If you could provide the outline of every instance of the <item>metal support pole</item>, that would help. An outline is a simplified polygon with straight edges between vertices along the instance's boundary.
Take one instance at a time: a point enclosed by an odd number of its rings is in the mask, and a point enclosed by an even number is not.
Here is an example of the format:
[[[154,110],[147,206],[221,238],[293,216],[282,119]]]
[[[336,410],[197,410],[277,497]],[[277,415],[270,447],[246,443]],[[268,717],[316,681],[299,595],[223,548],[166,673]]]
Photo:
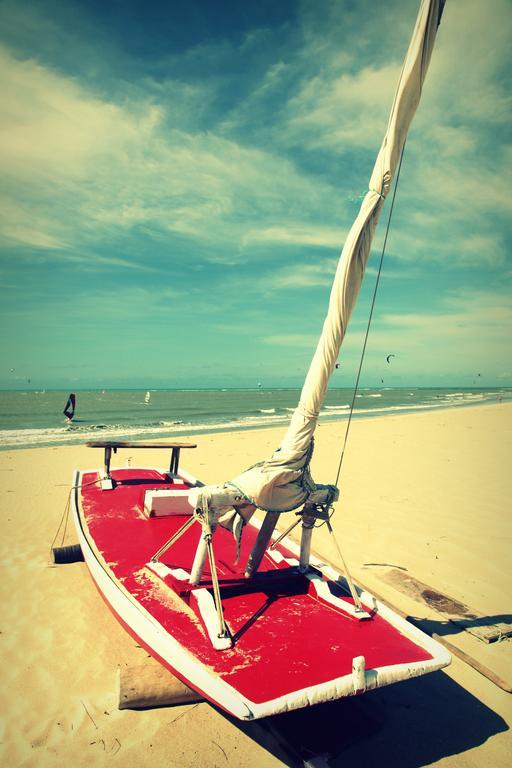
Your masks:
[[[112,447],[108,446],[105,449],[104,460],[104,464],[105,474],[106,478],[110,478],[110,466],[112,451]],[[115,448],[114,451],[115,453]]]
[[[172,450],[170,464],[170,471],[169,469],[171,475],[177,475],[179,466],[180,447],[174,447]]]
[[[311,547],[312,534],[315,523],[316,517],[315,515],[310,513],[310,510],[314,512],[316,507],[307,505],[306,504],[302,512],[302,531],[300,549],[300,553],[299,572],[304,573],[308,570],[309,566]]]
[[[199,584],[203,572],[206,559],[208,552],[206,537],[203,529],[202,529],[195,556],[193,563],[190,580],[190,584],[195,586]]]
[[[279,537],[270,545],[269,549],[272,550],[284,539],[288,536],[291,532],[301,521],[300,515],[283,533],[281,533]]]
[[[194,522],[196,522],[195,518],[191,517],[161,548],[150,558],[151,563],[152,562],[158,561],[161,556],[192,526]]]
[[[257,571],[276,525],[279,513],[267,512],[250,555],[248,561],[245,576],[250,577]]]
[[[227,626],[224,617],[219,585],[216,566],[214,556],[212,539],[213,533],[211,529],[204,535],[209,560],[216,608],[219,624],[219,629],[218,638],[225,638],[229,637]]]

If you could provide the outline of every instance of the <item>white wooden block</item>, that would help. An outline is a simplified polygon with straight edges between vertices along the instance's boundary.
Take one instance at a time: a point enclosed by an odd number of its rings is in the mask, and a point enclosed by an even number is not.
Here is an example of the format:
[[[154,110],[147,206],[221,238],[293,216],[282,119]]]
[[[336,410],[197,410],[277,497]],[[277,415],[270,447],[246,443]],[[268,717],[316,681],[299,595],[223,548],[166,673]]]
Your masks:
[[[150,516],[192,515],[192,508],[188,500],[190,489],[186,489],[146,490],[144,498],[144,505],[146,513]]]
[[[191,591],[191,599],[195,600],[200,614],[205,626],[213,646],[217,650],[225,650],[231,648],[232,642],[231,637],[220,637],[220,624],[213,597],[205,587]]]

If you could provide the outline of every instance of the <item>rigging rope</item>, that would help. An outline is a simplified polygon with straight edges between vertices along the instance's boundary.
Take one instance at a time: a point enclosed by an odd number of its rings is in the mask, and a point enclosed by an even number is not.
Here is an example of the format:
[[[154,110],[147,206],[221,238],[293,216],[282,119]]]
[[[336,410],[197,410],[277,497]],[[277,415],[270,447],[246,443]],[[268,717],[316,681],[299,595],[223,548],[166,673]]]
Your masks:
[[[336,487],[338,485],[350,427],[355,401],[357,395],[362,368],[371,324],[377,295],[385,252],[391,221],[398,185],[405,147],[405,141],[401,153],[394,187],[384,240],[381,253],[379,266],[373,294],[369,316],[361,356],[348,419],[345,434],[344,440],[335,482]]]
[[[344,456],[357,393],[370,329],[380,280],[385,252],[390,226],[398,185],[405,147],[405,141],[400,156],[386,229],[384,240],[382,248],[377,276],[373,293],[369,316],[355,385],[344,437],[344,441],[341,454],[336,477],[335,485],[338,486]],[[349,571],[344,559],[338,540],[330,523],[330,519],[334,513],[334,509],[332,513],[326,522],[329,531],[333,539],[344,569],[347,582],[356,607],[361,611],[363,610],[358,593],[355,588]]]
[[[49,554],[49,565],[53,567],[52,556],[53,548],[62,528],[62,536],[60,546],[63,546],[66,535],[70,509],[71,497],[74,490],[93,485],[99,481],[95,480],[84,484],[71,486],[68,495],[64,510],[59,523],[54,537],[50,545]]]

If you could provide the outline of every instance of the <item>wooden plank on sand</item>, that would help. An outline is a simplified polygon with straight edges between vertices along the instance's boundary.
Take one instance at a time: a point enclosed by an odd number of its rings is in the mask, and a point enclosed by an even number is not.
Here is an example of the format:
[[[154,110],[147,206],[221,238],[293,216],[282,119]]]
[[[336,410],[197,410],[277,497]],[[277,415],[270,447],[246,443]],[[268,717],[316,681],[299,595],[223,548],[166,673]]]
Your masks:
[[[379,576],[385,581],[390,584],[396,589],[427,605],[452,623],[486,643],[492,643],[512,635],[512,623],[500,621],[490,622],[488,617],[470,608],[464,604],[434,589],[400,569],[393,568]]]
[[[118,668],[117,679],[118,709],[137,709],[161,707],[203,701],[203,696],[191,689],[170,673],[167,669],[156,663],[149,662],[146,664],[122,668]]]

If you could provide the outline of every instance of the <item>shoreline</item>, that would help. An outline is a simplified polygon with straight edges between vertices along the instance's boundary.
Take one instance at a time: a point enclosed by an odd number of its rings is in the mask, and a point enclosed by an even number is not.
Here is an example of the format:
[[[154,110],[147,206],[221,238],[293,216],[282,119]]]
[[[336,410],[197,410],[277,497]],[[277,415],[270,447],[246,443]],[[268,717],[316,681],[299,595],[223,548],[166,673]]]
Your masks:
[[[179,429],[163,428],[158,431],[142,426],[136,434],[123,432],[122,428],[117,435],[106,438],[113,441],[118,440],[143,441],[148,439],[157,441],[170,438],[185,439],[211,435],[229,435],[233,433],[280,429],[284,432],[288,425],[290,417],[283,415],[268,423],[248,424],[239,424],[232,421],[224,426],[216,424],[210,427],[201,425],[196,427],[189,423],[181,425]],[[317,427],[334,424],[345,424],[350,420],[361,421],[387,419],[399,416],[409,416],[437,412],[498,406],[512,404],[512,400],[497,399],[484,402],[461,402],[452,404],[405,406],[390,407],[381,411],[377,408],[362,412],[355,409],[350,418],[350,411],[345,411],[341,414],[332,415],[321,413]],[[2,432],[15,431],[18,435],[24,430],[0,430],[0,452],[7,451],[29,450],[39,448],[68,447],[81,445],[88,441],[102,439],[102,428],[93,426],[88,435],[71,439],[41,441],[33,445],[2,443]],[[113,425],[105,425],[106,430]],[[29,426],[26,431],[34,431]],[[140,434],[143,428],[145,434]]]

